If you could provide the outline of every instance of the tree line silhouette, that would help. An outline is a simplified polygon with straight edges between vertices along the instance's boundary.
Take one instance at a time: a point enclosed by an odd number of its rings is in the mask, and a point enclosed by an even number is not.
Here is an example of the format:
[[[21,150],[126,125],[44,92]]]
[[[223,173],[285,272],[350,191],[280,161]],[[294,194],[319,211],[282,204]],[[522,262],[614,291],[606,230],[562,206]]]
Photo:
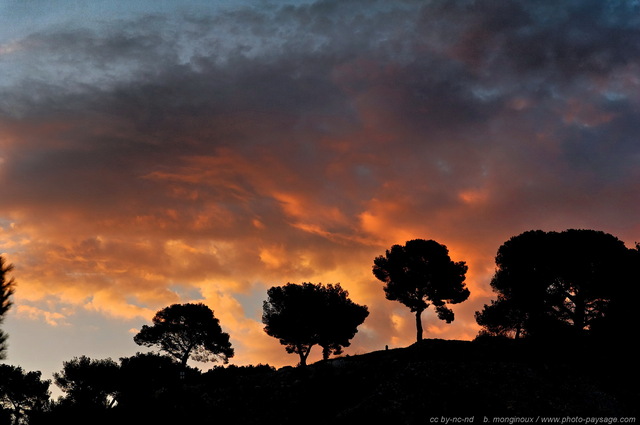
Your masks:
[[[115,361],[111,359],[92,359],[83,355],[64,362],[62,370],[54,374],[54,382],[65,394],[57,401],[50,400],[50,381],[42,379],[40,372],[27,372],[16,366],[0,365],[0,424],[76,422],[94,423],[98,420],[111,421],[123,417],[169,423],[169,418],[182,418],[207,403],[197,396],[198,385],[251,375],[267,374],[276,370],[268,365],[216,367],[205,373],[187,365],[188,360],[226,363],[235,355],[230,339],[209,307],[201,303],[173,304],[157,312],[150,326],[144,325],[134,339],[138,345],[156,348],[165,354],[141,353]],[[497,297],[474,315],[481,329],[476,340],[526,340],[530,341],[573,340],[613,343],[627,338],[637,322],[633,312],[638,299],[640,268],[640,243],[630,250],[615,236],[599,231],[570,229],[562,232],[529,231],[509,239],[497,250],[496,270],[490,284]],[[308,356],[315,345],[321,347],[324,361],[343,352],[369,314],[368,307],[354,303],[340,284],[305,283],[270,287],[263,305],[262,320],[266,334],[278,339],[288,353],[298,354],[300,367],[306,366]],[[471,295],[465,284],[467,266],[464,261],[452,262],[446,246],[432,240],[415,239],[392,247],[373,261],[372,274],[382,282],[386,299],[402,303],[415,315],[417,343],[423,339],[422,313],[432,304],[438,318],[450,324],[455,318],[449,305],[464,302]],[[10,307],[15,281],[7,275],[14,269],[0,256],[0,321]],[[0,357],[6,352],[5,336],[0,330]],[[199,383],[187,387],[184,382]]]

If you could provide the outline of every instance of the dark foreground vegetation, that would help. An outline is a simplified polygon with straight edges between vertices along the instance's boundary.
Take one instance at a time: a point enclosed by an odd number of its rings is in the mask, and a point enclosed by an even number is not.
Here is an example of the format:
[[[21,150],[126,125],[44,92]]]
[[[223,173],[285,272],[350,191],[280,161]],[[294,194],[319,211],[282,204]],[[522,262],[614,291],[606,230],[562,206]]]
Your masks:
[[[624,416],[636,415],[639,397],[637,383],[631,379],[629,364],[615,363],[606,351],[586,353],[578,346],[535,346],[519,341],[459,341],[425,340],[410,347],[320,362],[306,368],[292,368],[250,377],[230,379],[228,387],[212,396],[212,406],[218,405],[220,416],[243,423],[268,423],[270,419],[278,423],[390,423],[425,424],[431,417],[444,416],[499,415],[503,416],[542,415],[563,416],[567,415]],[[213,407],[209,413],[212,420],[217,417]],[[215,369],[210,375],[215,384]],[[615,355],[617,362],[623,357]]]
[[[48,411],[32,417],[31,424],[103,424],[172,424],[183,423],[284,424],[356,423],[425,424],[433,417],[450,416],[477,416],[475,422],[480,424],[484,416],[626,417],[638,415],[640,395],[637,380],[637,362],[631,351],[619,346],[616,350],[579,342],[534,343],[530,341],[489,338],[482,338],[472,341],[423,340],[410,347],[321,361],[305,367],[287,367],[277,370],[266,365],[217,367],[205,373],[189,368],[181,379],[180,365],[163,356],[137,355],[137,367],[127,370],[126,361],[119,370],[120,382],[114,389],[115,402],[93,405],[89,399],[58,404]]]

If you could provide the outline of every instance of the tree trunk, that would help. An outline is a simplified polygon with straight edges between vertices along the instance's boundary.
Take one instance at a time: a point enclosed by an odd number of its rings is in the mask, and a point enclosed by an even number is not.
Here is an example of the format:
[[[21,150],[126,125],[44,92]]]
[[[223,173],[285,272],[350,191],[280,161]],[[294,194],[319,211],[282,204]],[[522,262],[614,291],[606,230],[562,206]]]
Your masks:
[[[423,311],[424,310],[417,310],[416,313],[416,322],[417,338],[417,342],[420,342],[423,338],[423,329],[421,319],[421,315]]]
[[[306,362],[307,358],[309,355],[311,350],[311,346],[307,347],[305,347],[299,346],[297,351],[299,355],[300,359],[299,366],[306,366]]]
[[[579,293],[575,298],[574,305],[575,305],[574,316],[573,318],[575,327],[580,331],[584,329],[586,324],[585,321],[585,315],[586,305],[585,301],[582,296],[581,297]]]
[[[186,367],[189,356],[189,355],[188,351],[187,353],[183,355],[180,361],[181,363],[182,369],[185,369]]]
[[[323,359],[324,360],[328,360],[330,356],[331,352],[328,347],[323,347],[323,353],[322,351]]]

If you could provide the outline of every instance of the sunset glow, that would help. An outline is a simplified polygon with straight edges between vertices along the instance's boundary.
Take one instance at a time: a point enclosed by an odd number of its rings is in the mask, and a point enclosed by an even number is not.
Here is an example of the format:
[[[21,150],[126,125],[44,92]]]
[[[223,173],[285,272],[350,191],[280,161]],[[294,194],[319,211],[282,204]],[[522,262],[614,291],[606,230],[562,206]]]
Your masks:
[[[2,329],[10,335],[7,362],[49,374],[75,355],[117,359],[143,349],[133,344],[132,333],[149,323],[156,311],[173,303],[203,302],[213,309],[236,352],[231,364],[291,365],[298,360],[262,330],[261,314],[267,288],[289,282],[340,283],[354,302],[368,306],[370,314],[345,352],[350,355],[412,344],[416,322],[406,306],[385,299],[381,284],[372,274],[373,259],[392,245],[416,238],[433,239],[447,246],[454,261],[467,261],[469,300],[453,307],[456,321],[446,325],[429,308],[423,315],[425,338],[473,339],[479,330],[473,314],[494,297],[489,286],[497,248],[512,236],[533,229],[588,228],[612,233],[631,247],[640,237],[640,153],[638,112],[640,107],[638,7],[624,2],[574,2],[533,5],[528,2],[480,2],[248,1],[211,6],[206,2],[144,2],[129,11],[65,0],[58,11],[37,0],[30,7],[0,0],[3,21],[13,23],[0,33],[0,170],[0,252],[15,266],[16,294]],[[316,348],[309,361],[321,356]]]

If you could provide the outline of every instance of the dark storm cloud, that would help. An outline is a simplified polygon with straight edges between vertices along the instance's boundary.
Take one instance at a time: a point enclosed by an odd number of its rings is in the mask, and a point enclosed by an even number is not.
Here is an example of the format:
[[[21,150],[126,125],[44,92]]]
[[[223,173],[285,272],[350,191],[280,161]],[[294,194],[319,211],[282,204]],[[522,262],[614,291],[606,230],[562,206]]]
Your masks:
[[[324,175],[328,167],[346,157],[360,171],[381,181],[406,180],[412,174],[437,183],[439,194],[423,193],[436,205],[455,201],[456,192],[494,172],[504,178],[523,166],[531,180],[547,174],[588,180],[579,170],[590,167],[594,180],[613,175],[625,181],[635,162],[633,117],[638,100],[606,87],[608,77],[622,79],[624,67],[635,65],[638,49],[635,6],[627,2],[512,3],[478,2],[403,2],[398,4],[324,1],[305,6],[230,11],[211,16],[171,18],[156,16],[132,22],[114,22],[99,29],[77,28],[45,31],[25,37],[12,55],[23,73],[3,90],[3,126],[11,133],[20,132],[20,144],[6,147],[5,175],[13,181],[14,198],[48,199],[98,201],[132,184],[146,205],[159,195],[148,187],[147,174],[177,166],[176,160],[190,156],[217,155],[220,148],[229,148],[249,161],[285,159],[293,176],[303,175],[319,196],[329,198],[336,185]],[[354,171],[341,170],[340,184],[364,184]],[[355,135],[346,153],[325,141]],[[501,151],[514,166],[496,164],[492,152]],[[533,138],[532,131],[549,138],[541,148]],[[612,141],[600,142],[611,127],[617,129]],[[381,160],[380,155],[390,150],[394,154]],[[343,203],[340,208],[357,208]]]
[[[448,41],[464,59],[481,68],[497,64],[511,63],[518,72],[537,72],[549,73],[560,79],[585,74],[601,74],[634,60],[639,53],[640,45],[638,41],[639,5],[634,2],[585,0],[559,3],[550,1],[532,2],[499,2],[481,1],[433,2],[423,8],[423,28],[430,27],[436,17],[454,28]]]

